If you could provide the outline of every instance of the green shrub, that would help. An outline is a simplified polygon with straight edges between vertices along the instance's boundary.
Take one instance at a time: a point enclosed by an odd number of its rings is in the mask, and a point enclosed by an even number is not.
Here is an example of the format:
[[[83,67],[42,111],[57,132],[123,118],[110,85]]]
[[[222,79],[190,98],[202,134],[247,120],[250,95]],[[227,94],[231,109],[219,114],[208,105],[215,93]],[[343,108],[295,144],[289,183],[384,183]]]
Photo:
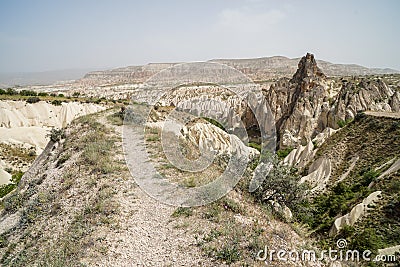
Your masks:
[[[354,120],[352,119],[347,119],[345,120],[339,120],[337,123],[340,128],[342,128],[346,126],[348,124]]]
[[[6,197],[3,201],[4,210],[5,210],[6,212],[13,213],[17,212],[20,207],[22,207],[23,201],[22,195],[18,193],[14,193],[9,196]]]
[[[52,101],[51,104],[55,106],[59,106],[62,105],[62,101],[56,99]]]
[[[38,95],[37,92],[30,90],[23,90],[18,93],[22,96],[36,96]]]
[[[56,142],[60,141],[60,140],[65,138],[65,133],[64,129],[61,129],[53,128],[47,136],[48,137],[49,137],[51,141]]]
[[[185,217],[189,217],[193,214],[193,210],[191,208],[187,207],[178,207],[173,213],[171,216],[174,217],[179,217],[183,216]]]
[[[18,93],[15,89],[9,88],[6,90],[6,94],[9,95],[17,95]]]
[[[60,157],[57,162],[56,165],[58,167],[65,163],[71,156],[69,153],[66,153],[61,156]]]
[[[36,97],[29,97],[26,101],[26,102],[31,104],[36,103],[40,101],[40,98]]]
[[[259,151],[261,151],[261,145],[257,143],[251,142],[247,144],[249,145],[248,146],[258,150]]]
[[[225,261],[227,264],[231,264],[240,260],[241,259],[241,255],[240,251],[238,247],[238,244],[234,243],[232,244],[228,244],[223,246],[222,249],[218,250],[216,254],[216,257],[217,259]]]
[[[268,205],[271,205],[271,201],[279,204],[282,206],[286,206],[295,212],[299,212],[302,206],[304,206],[306,201],[305,194],[307,188],[305,184],[299,184],[300,177],[293,172],[293,170],[284,165],[280,164],[279,159],[274,155],[267,156],[267,163],[259,166],[259,168],[270,168],[269,165],[273,165],[265,178],[255,192],[253,192],[254,197],[259,201]]]
[[[289,148],[282,149],[277,151],[276,153],[279,159],[283,159],[295,148],[291,147],[287,147]]]
[[[375,229],[371,228],[367,228],[362,231],[358,232],[357,232],[350,244],[350,248],[352,249],[356,249],[359,251],[371,250],[373,253],[377,253],[377,250],[385,247],[385,245],[382,241],[382,240],[381,236],[377,234]]]

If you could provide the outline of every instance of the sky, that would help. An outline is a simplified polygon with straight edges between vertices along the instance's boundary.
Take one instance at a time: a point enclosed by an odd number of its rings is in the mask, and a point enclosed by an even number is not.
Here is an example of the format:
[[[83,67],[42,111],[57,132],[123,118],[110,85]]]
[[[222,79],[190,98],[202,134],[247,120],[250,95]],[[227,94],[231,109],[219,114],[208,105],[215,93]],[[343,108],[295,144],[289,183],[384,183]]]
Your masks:
[[[335,63],[354,63],[369,67],[388,67],[400,70],[400,15],[400,1],[373,1],[363,0],[331,1],[283,0],[279,1],[247,0],[147,0],[140,1],[106,0],[0,0],[0,72],[34,72],[54,70],[94,68],[108,68],[146,64],[152,62],[175,62],[202,61],[218,58],[250,58],[280,55],[290,57],[300,57],[310,51],[318,58]]]

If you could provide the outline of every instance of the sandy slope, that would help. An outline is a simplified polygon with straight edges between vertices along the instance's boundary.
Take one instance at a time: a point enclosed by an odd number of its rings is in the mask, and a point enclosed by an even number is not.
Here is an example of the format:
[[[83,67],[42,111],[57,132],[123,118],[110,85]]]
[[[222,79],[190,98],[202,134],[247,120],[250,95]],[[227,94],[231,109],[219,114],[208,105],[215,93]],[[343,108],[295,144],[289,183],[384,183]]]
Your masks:
[[[105,107],[89,103],[70,102],[57,106],[51,104],[44,101],[32,104],[27,103],[24,101],[0,101],[0,143],[17,144],[21,144],[27,147],[35,147],[37,155],[42,152],[48,141],[46,136],[50,129],[54,127],[59,128],[64,127],[74,119],[80,116],[97,112],[105,109]],[[9,167],[6,163],[0,166],[0,185],[8,182],[11,176],[3,169]],[[4,155],[7,157],[13,157],[13,155]]]

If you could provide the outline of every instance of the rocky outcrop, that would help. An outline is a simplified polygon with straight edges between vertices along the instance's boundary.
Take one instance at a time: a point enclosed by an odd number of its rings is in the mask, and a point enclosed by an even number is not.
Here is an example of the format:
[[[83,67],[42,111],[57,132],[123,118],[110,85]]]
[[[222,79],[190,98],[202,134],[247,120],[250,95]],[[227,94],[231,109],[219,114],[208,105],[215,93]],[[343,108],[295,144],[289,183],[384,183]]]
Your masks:
[[[336,219],[331,229],[330,234],[332,236],[336,235],[343,227],[347,225],[349,226],[353,226],[356,222],[358,220],[363,216],[364,216],[366,212],[370,210],[373,203],[377,201],[381,198],[381,191],[376,191],[372,193],[360,203],[351,209],[350,213]]]
[[[101,111],[106,108],[99,105],[84,103],[73,102],[63,103],[59,107],[43,101],[32,104],[27,103],[23,101],[0,101],[0,142],[15,144],[20,144],[35,147],[37,154],[40,154],[48,142],[46,135],[52,127],[60,128],[64,127],[74,119],[79,117],[85,115]]]
[[[351,81],[344,80],[342,88],[339,93],[334,104],[334,107],[331,111],[331,116],[333,119],[333,126],[336,126],[339,120],[345,121],[353,119],[358,112],[367,110],[376,111],[394,111],[397,109],[395,101],[392,110],[392,97],[394,94],[393,90],[388,87],[382,80],[368,80],[364,78],[359,81],[355,80]]]
[[[247,155],[251,159],[259,155],[259,153],[256,149],[242,145],[236,146],[231,143],[235,142],[237,144],[242,144],[242,142],[234,135],[229,134],[215,126],[209,123],[196,123],[190,127],[184,127],[183,132],[183,136],[199,147],[200,150],[207,150],[213,152],[215,155],[220,156],[225,154],[230,156],[235,146],[238,149],[238,153],[241,155]]]
[[[270,89],[265,91],[265,96],[275,118],[280,148],[304,146],[311,140],[328,128],[337,129],[347,121],[354,119],[358,112],[367,110],[392,112],[399,110],[399,92],[395,92],[380,79],[362,78],[343,79],[339,81],[335,81],[326,77],[318,66],[312,54],[307,54],[299,62],[297,71],[291,80],[283,79],[270,86]]]
[[[43,101],[32,104],[27,103],[24,101],[0,101],[0,144],[4,144],[9,145],[15,148],[20,147],[26,149],[32,149],[38,155],[42,152],[49,140],[47,135],[52,127],[60,128],[64,127],[77,117],[101,111],[106,108],[102,106],[93,104],[75,102],[63,103],[59,107]],[[13,154],[6,153],[3,157],[4,164],[0,164],[0,184],[4,184],[9,182],[10,175],[4,170],[8,168],[24,170],[27,166],[24,166],[25,158],[16,152]]]
[[[396,91],[393,95],[390,101],[390,103],[389,103],[391,107],[393,112],[400,112],[400,91]]]
[[[309,90],[309,89],[314,87],[314,81],[318,82],[326,78],[325,74],[323,74],[319,67],[318,67],[313,55],[307,52],[306,56],[302,57],[298,65],[298,69],[297,70],[290,82],[293,83],[299,84],[303,92],[304,91]]]
[[[11,174],[5,171],[4,169],[6,166],[0,159],[0,185],[6,184],[9,183],[9,182],[11,178]]]
[[[318,67],[313,55],[309,53],[301,59],[298,65],[298,69],[291,80],[280,82],[272,86],[265,96],[275,117],[278,134],[279,144],[281,148],[290,146],[295,147],[301,145],[305,145],[313,138],[324,130],[329,126],[329,120],[328,116],[330,108],[329,98],[336,94],[338,90],[333,82],[326,79],[326,77]]]
[[[311,141],[305,146],[301,145],[295,149],[294,149],[286,156],[284,160],[284,164],[286,164],[289,166],[295,166],[300,168],[303,167],[314,157],[315,153],[314,146],[312,142]]]
[[[311,192],[319,191],[323,190],[326,186],[330,178],[332,170],[332,165],[330,159],[325,157],[323,157],[318,159],[312,163],[309,169],[308,175],[305,176],[301,178],[300,182],[302,183],[306,182],[312,187]]]
[[[105,107],[98,105],[85,103],[73,102],[63,103],[59,106],[53,105],[45,101],[41,101],[36,103],[30,104],[23,101],[0,101],[0,127],[10,128],[19,127],[41,126],[50,127],[64,127],[74,119],[80,116],[97,112],[105,109]]]

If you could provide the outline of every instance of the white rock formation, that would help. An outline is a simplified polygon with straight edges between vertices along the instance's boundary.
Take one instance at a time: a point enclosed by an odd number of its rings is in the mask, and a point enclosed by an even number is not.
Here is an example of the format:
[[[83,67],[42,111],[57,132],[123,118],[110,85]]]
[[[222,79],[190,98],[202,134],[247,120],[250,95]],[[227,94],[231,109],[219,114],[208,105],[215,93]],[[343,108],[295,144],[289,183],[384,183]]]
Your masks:
[[[74,119],[80,116],[97,112],[105,109],[105,107],[89,103],[70,102],[66,103],[62,103],[59,107],[43,101],[36,103],[30,104],[23,101],[0,101],[0,127],[11,128],[28,126],[51,127],[55,127],[60,128],[65,126]]]
[[[299,147],[295,149],[294,149],[286,156],[284,160],[284,164],[286,164],[289,166],[293,166],[304,167],[313,157],[315,153],[313,144],[310,140],[306,146],[299,145]]]
[[[330,159],[325,157],[321,157],[312,163],[309,169],[309,173],[308,175],[301,178],[300,183],[308,182],[311,186],[312,187],[311,192],[322,190],[326,187],[327,183],[329,180],[331,174],[332,168]]]
[[[376,191],[372,193],[360,203],[353,207],[350,213],[336,219],[330,231],[330,235],[333,236],[337,234],[343,227],[347,225],[349,226],[353,226],[356,222],[358,220],[369,210],[373,208],[368,206],[372,204],[381,198],[381,191]]]
[[[229,134],[217,127],[209,123],[203,123],[199,122],[194,124],[194,125],[183,130],[184,136],[188,138],[192,143],[196,144],[199,148],[215,152],[216,155],[231,154],[233,150],[232,142],[237,142],[237,144],[241,144],[239,147],[239,154],[244,155],[248,155],[250,159],[260,154],[256,149],[249,147],[245,146],[239,138],[235,135]]]
[[[105,107],[98,105],[86,103],[73,102],[63,103],[59,107],[43,101],[32,104],[27,103],[24,101],[0,101],[0,143],[15,144],[36,148],[36,153],[40,155],[49,140],[46,136],[50,129],[54,127],[59,128],[64,127],[74,119],[80,116],[97,112],[104,110]],[[4,163],[0,165],[0,184],[8,183],[11,176],[3,170],[8,166]]]
[[[11,174],[10,174],[3,169],[3,167],[0,167],[0,185],[7,184],[8,184],[11,178]]]

